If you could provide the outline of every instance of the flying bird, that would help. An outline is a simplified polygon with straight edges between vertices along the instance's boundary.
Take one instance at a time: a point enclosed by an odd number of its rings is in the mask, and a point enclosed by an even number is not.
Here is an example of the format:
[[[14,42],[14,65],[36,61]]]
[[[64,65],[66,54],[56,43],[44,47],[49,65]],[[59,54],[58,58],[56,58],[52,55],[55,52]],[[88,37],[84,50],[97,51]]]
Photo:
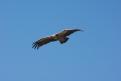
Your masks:
[[[69,39],[68,36],[75,32],[80,31],[84,31],[80,29],[64,29],[64,30],[60,32],[53,35],[42,38],[38,40],[33,43],[33,47],[31,48],[37,49],[42,46],[46,44],[51,42],[58,41],[62,44],[66,43],[68,40]]]

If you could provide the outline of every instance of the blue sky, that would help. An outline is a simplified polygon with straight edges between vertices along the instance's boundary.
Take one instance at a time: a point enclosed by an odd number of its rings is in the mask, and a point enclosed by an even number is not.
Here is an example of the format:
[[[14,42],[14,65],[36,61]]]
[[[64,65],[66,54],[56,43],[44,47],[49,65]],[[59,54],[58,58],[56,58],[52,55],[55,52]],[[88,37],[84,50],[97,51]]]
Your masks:
[[[1,47],[0,54],[0,81],[121,81],[121,0],[0,0],[0,49]],[[59,42],[54,42],[42,47],[38,50],[32,49],[32,45],[33,41],[37,40],[42,37],[53,34],[60,31],[65,28],[80,28],[85,29],[85,32],[78,32],[70,36],[70,40],[66,43],[62,45],[59,44]]]

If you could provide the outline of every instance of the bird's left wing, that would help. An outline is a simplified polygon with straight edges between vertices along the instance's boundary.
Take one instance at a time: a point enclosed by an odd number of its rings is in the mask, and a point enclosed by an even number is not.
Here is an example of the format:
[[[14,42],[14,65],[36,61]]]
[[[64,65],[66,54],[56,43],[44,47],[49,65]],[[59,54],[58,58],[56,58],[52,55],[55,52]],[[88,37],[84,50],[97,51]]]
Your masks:
[[[57,40],[53,39],[55,38],[51,36],[43,38],[42,38],[38,40],[33,43],[33,47],[32,48],[36,49],[37,47],[37,49],[42,46],[46,44]]]

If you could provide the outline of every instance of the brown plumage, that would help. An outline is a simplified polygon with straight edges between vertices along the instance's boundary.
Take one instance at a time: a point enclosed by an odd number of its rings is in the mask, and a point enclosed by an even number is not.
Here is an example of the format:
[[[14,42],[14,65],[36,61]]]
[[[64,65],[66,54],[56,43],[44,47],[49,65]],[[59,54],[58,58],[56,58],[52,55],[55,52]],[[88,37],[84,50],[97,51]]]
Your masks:
[[[68,41],[68,39],[70,38],[66,37],[77,31],[84,31],[80,29],[66,29],[64,30],[63,31],[53,35],[46,37],[42,38],[38,40],[33,43],[33,48],[36,49],[37,47],[37,49],[42,46],[46,44],[51,42],[58,41],[62,44]]]

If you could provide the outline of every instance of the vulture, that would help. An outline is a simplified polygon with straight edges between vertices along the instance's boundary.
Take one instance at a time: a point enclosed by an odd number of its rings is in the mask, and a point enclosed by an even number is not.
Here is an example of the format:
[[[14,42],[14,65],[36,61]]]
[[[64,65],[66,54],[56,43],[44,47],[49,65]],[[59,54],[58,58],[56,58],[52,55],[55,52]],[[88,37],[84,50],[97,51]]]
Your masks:
[[[41,38],[38,40],[34,42],[32,48],[37,49],[42,46],[46,44],[51,42],[58,41],[61,43],[59,44],[64,44],[65,43],[69,40],[68,36],[75,32],[80,31],[84,31],[80,29],[64,29],[64,30],[60,32],[53,35],[52,35],[45,37]]]

